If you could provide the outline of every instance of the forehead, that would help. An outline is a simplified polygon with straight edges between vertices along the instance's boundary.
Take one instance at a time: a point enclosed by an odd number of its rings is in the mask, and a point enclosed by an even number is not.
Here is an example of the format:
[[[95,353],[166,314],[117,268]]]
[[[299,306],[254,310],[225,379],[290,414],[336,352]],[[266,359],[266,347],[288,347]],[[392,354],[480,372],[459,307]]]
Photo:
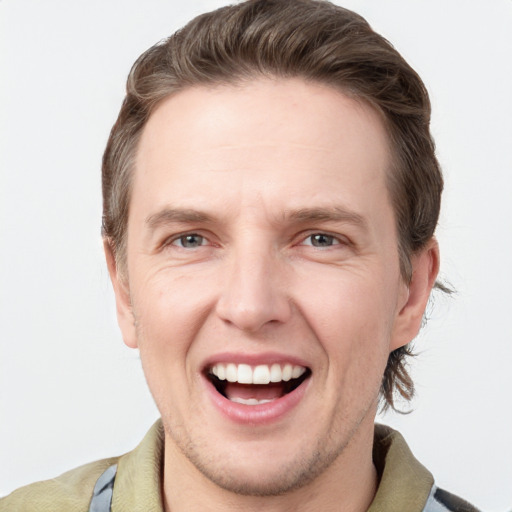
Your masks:
[[[386,196],[385,177],[390,162],[388,138],[379,114],[367,105],[354,99],[331,87],[298,79],[276,80],[264,79],[237,86],[191,87],[169,97],[160,104],[150,117],[143,131],[138,150],[133,192],[149,196],[154,204],[177,201],[188,207],[190,202],[210,192],[208,200],[213,201],[212,194],[222,199],[229,196],[244,197],[256,201],[257,191],[276,206],[286,199],[289,208],[309,206],[301,204],[317,195],[328,193],[324,200],[350,204],[363,189],[377,189]]]

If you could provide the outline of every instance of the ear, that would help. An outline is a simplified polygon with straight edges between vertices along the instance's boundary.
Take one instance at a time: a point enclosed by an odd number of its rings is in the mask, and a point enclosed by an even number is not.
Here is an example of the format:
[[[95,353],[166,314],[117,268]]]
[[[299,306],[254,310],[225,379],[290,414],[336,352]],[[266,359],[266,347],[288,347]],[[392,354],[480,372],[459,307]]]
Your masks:
[[[124,342],[129,348],[137,348],[137,339],[135,321],[131,304],[128,282],[124,275],[119,271],[111,244],[108,239],[104,239],[103,244],[107,265],[115,296],[116,304],[116,309],[118,324],[121,330]]]
[[[399,310],[395,319],[390,347],[390,352],[405,345],[414,339],[418,333],[420,329],[425,311],[431,291],[435,283],[439,269],[439,248],[436,239],[432,238],[425,248],[411,257],[412,275],[411,281],[408,286],[404,283],[404,291],[403,298],[398,306]]]

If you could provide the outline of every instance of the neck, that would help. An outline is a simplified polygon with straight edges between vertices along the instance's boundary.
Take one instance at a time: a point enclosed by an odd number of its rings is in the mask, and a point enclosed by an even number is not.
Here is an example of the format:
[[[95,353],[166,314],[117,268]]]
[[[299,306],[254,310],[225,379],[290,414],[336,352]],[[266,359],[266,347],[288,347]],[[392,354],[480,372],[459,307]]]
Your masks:
[[[227,512],[243,510],[250,512],[264,509],[269,512],[301,512],[321,510],[325,512],[333,512],[341,510],[348,512],[362,512],[368,509],[376,492],[378,483],[377,473],[372,460],[373,436],[373,422],[369,425],[361,424],[356,432],[335,461],[320,475],[311,482],[304,486],[279,496],[249,496],[236,494],[221,488],[204,476],[183,454],[166,433],[165,446],[164,479],[163,486],[165,512],[183,512],[191,510],[218,511]]]

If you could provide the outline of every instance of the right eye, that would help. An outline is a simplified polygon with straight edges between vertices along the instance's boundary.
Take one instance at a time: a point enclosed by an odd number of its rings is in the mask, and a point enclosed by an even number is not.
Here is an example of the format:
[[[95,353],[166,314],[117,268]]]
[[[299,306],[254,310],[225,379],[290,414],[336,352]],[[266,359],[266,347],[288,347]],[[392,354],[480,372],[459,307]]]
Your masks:
[[[187,249],[193,249],[201,246],[206,245],[207,241],[204,237],[198,234],[194,233],[185,234],[180,236],[172,241],[172,245],[175,245]]]

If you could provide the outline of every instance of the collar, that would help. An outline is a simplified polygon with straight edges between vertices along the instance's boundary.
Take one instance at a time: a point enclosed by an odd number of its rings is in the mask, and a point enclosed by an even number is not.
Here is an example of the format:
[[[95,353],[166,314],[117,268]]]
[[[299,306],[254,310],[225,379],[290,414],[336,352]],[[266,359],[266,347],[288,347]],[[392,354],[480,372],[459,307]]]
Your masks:
[[[434,483],[433,476],[423,465],[416,460],[400,433],[384,425],[376,424],[375,429],[373,453],[373,457],[380,481],[376,494],[368,512],[392,512],[398,510],[406,510],[410,512],[422,512]]]
[[[163,502],[161,486],[161,477],[163,470],[164,432],[162,422],[158,420],[151,428],[142,441],[134,450],[119,458],[112,499],[111,512],[123,512],[129,510],[133,512],[163,512]]]

